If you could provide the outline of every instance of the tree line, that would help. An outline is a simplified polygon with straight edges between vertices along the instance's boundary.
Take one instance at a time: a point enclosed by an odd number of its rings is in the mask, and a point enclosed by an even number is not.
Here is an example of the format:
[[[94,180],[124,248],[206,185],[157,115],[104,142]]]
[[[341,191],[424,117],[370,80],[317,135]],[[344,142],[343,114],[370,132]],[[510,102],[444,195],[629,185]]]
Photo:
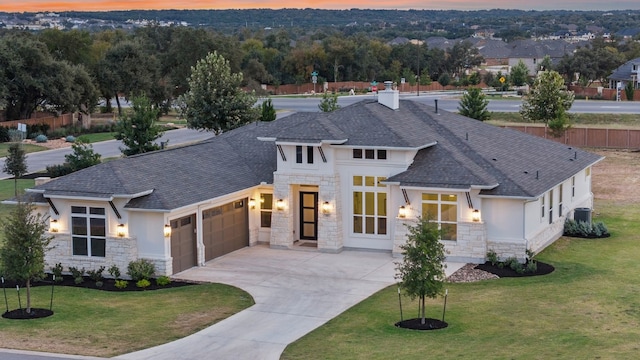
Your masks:
[[[328,28],[305,37],[298,37],[284,29],[272,31],[245,31],[231,36],[201,28],[150,26],[133,31],[109,30],[100,32],[47,30],[37,33],[4,30],[0,32],[0,109],[4,110],[6,120],[28,118],[36,109],[58,113],[79,111],[87,113],[94,110],[100,99],[105,100],[103,111],[111,112],[109,99],[115,98],[120,112],[119,95],[129,99],[144,94],[158,110],[165,111],[176,105],[176,100],[190,89],[188,79],[197,61],[216,51],[229,62],[232,73],[243,73],[241,87],[262,93],[261,85],[299,84],[310,82],[311,72],[318,71],[318,82],[391,80],[399,83],[403,77],[408,84],[438,82],[444,85],[454,83],[464,85],[484,82],[490,86],[505,87],[533,81],[520,73],[481,76],[475,69],[484,61],[477,49],[468,41],[457,41],[449,49],[430,48],[425,43],[392,45],[379,38],[360,33],[350,35]],[[622,45],[598,40],[561,60],[556,69],[568,80],[573,80],[577,71],[587,81],[602,80],[614,69],[628,59],[640,56],[640,44],[632,41]],[[547,61],[546,65],[549,69],[554,65]],[[508,81],[498,82],[504,76]]]

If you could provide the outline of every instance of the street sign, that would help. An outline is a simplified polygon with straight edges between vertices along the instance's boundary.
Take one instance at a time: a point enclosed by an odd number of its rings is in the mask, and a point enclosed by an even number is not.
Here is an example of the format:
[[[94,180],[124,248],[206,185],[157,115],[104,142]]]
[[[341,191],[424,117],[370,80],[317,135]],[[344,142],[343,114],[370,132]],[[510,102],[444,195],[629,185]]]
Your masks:
[[[405,80],[406,82],[405,78],[401,78],[401,84],[405,84]]]
[[[312,83],[315,84],[317,83],[317,76],[313,75],[315,76],[312,76]]]
[[[503,85],[506,80],[505,77],[501,77],[499,80]]]

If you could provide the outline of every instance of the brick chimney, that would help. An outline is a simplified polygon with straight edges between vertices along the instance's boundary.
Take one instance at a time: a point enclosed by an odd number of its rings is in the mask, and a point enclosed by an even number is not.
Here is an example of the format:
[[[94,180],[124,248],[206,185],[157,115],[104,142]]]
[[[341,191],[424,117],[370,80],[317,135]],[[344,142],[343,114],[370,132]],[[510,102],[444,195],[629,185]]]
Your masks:
[[[383,105],[391,109],[395,110],[399,108],[399,91],[393,88],[393,83],[390,81],[384,81],[385,90],[379,91],[378,94],[378,102]]]

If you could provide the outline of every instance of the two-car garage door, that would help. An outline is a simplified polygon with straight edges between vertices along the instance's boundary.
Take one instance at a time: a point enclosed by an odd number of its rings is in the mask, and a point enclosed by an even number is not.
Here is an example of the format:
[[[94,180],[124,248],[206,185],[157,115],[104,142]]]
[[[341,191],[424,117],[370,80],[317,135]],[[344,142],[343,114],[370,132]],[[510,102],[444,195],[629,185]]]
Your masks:
[[[217,207],[203,211],[202,227],[203,233],[203,241],[205,252],[205,262],[249,245],[248,224],[248,212],[245,200],[240,200]],[[191,215],[171,221],[172,232],[171,239],[171,249],[173,260],[173,273],[177,273],[197,265],[197,245],[195,215]]]

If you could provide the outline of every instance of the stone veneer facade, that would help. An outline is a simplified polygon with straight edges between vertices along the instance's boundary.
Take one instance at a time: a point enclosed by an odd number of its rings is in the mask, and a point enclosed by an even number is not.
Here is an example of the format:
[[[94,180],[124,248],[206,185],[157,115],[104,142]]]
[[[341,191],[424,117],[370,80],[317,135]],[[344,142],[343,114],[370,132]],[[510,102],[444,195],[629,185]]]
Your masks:
[[[297,197],[293,189],[293,185],[310,186],[317,186],[319,207],[325,200],[329,202],[331,209],[328,214],[323,214],[320,207],[318,219],[317,240],[318,250],[324,252],[339,252],[343,249],[342,230],[342,202],[340,198],[340,180],[338,174],[324,175],[300,174],[282,174],[274,173],[274,199],[284,199],[285,207],[282,211],[274,207],[272,215],[270,246],[274,248],[292,248],[295,239],[294,234],[297,207],[293,202]]]

